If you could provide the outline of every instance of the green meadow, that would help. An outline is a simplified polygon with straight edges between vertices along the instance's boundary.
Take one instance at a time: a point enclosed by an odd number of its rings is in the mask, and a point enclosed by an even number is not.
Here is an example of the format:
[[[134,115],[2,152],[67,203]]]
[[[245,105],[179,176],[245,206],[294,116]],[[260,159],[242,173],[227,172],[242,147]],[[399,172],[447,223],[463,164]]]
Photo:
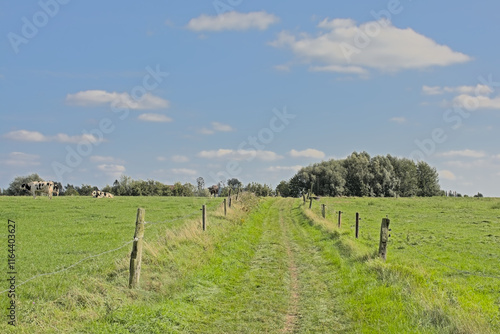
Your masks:
[[[221,198],[165,197],[116,197],[112,199],[95,199],[87,197],[56,197],[50,201],[44,197],[0,197],[0,217],[5,227],[0,236],[4,240],[4,260],[8,256],[7,219],[16,221],[16,328],[8,325],[7,259],[3,261],[0,305],[4,311],[0,326],[1,333],[344,333],[500,333],[500,275],[498,242],[500,238],[500,199],[482,198],[323,198],[313,202],[311,210],[298,199],[260,198],[245,193],[224,215]],[[139,289],[128,289],[129,258],[138,206],[146,210],[146,219],[142,269]],[[381,219],[387,216],[391,219],[387,261],[380,260],[377,255]],[[206,232],[201,229],[201,204],[207,204],[208,223]],[[354,237],[355,212],[361,215],[359,240]],[[326,220],[321,217],[321,204],[326,204]],[[343,211],[340,229],[337,213]]]

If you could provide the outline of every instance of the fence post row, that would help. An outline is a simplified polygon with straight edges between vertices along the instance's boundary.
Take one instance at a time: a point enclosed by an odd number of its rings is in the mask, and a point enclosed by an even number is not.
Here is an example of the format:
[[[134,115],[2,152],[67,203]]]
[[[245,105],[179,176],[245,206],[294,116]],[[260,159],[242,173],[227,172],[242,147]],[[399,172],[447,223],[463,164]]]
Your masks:
[[[130,263],[129,289],[137,287],[139,283],[141,267],[144,230],[144,226],[145,210],[142,208],[138,208],[137,212],[136,223],[136,227],[134,236],[134,240],[131,254]]]
[[[384,261],[386,260],[387,250],[387,246],[388,240],[390,235],[389,234],[390,228],[389,230],[390,219],[386,218],[382,219],[380,236],[379,251],[379,255]]]
[[[356,213],[355,230],[355,238],[357,239],[359,235],[359,223],[360,217],[359,219],[359,214],[357,211]]]
[[[202,228],[204,232],[206,229],[206,205],[202,205]]]

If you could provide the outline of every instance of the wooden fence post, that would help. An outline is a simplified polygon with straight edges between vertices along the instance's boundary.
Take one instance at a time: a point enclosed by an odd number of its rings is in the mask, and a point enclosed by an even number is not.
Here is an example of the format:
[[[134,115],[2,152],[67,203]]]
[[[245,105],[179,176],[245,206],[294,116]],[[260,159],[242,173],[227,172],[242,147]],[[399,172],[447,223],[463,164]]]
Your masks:
[[[238,187],[237,194],[236,195],[236,199],[234,200],[238,201],[238,197],[240,192],[240,187]]]
[[[341,225],[341,219],[342,211],[339,210],[338,215],[338,226],[340,229]]]
[[[306,198],[304,193],[302,194],[303,198],[303,202],[305,205],[306,202]]]
[[[389,237],[389,227],[390,221],[387,217],[382,219],[380,236],[379,251],[379,255],[384,261],[386,260],[387,250],[387,245]]]
[[[355,235],[356,239],[358,238],[359,234],[359,214],[360,213],[356,212],[356,216],[355,229]]]
[[[137,287],[139,283],[141,267],[142,255],[143,240],[144,234],[144,226],[145,210],[142,208],[138,208],[137,212],[136,221],[136,226],[132,251],[130,261],[130,265],[129,288],[131,289]]]
[[[325,218],[326,218],[326,205],[324,204],[322,204],[322,217]]]
[[[202,228],[204,232],[206,229],[206,205],[202,205]]]
[[[225,197],[223,202],[224,206],[224,216],[228,215],[227,214],[226,199]]]
[[[312,203],[313,199],[311,197],[310,200],[309,209],[313,208],[312,207]]]

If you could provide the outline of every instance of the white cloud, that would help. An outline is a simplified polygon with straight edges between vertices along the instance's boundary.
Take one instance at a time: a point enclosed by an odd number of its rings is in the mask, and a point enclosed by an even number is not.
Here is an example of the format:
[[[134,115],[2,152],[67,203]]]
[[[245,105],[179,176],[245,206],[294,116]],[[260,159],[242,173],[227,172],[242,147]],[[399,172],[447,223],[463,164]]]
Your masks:
[[[84,143],[86,142],[95,143],[103,141],[103,139],[100,139],[90,134],[86,134],[71,136],[66,134],[60,133],[54,136],[46,136],[39,132],[35,131],[21,130],[16,130],[8,133],[4,135],[4,139],[5,138],[17,141],[34,142],[49,142],[72,143]]]
[[[362,75],[363,74],[368,74],[368,71],[363,68],[364,67],[356,66],[350,66],[332,65],[329,65],[325,66],[312,66],[308,69],[313,72],[334,72],[341,73],[358,74]]]
[[[215,131],[207,128],[203,128],[198,131],[201,134],[207,135],[211,135],[215,133]]]
[[[422,93],[426,95],[440,95],[444,93],[444,91],[441,87],[437,86],[428,86],[424,85],[422,88]]]
[[[271,151],[257,150],[242,150],[222,149],[217,150],[205,151],[198,152],[198,156],[202,158],[213,159],[219,159],[242,160],[251,160],[255,158],[265,161],[273,161],[282,158],[282,157]]]
[[[493,92],[493,89],[486,85],[478,84],[475,86],[458,86],[454,87],[444,86],[445,87],[437,86],[428,86],[424,85],[422,88],[422,93],[425,95],[441,95],[447,93],[471,94],[478,96],[488,95]]]
[[[173,162],[180,163],[184,163],[189,161],[189,158],[187,156],[179,155],[173,155],[175,156],[171,156],[173,157],[171,158]]]
[[[149,113],[145,113],[138,116],[138,119],[142,121],[153,122],[170,122],[173,120],[172,119],[166,116],[161,114]]]
[[[390,121],[401,124],[407,122],[407,119],[404,117],[394,117],[390,119]]]
[[[197,171],[192,169],[182,168],[174,168],[170,170],[173,174],[180,175],[188,175],[193,176],[197,174]]]
[[[166,161],[167,159],[167,158],[162,156],[158,156],[156,159],[159,161]]]
[[[102,164],[97,166],[98,169],[108,175],[116,178],[123,174],[126,170],[125,166],[117,164]]]
[[[271,166],[267,168],[266,167],[266,171],[275,172],[287,171],[291,171],[296,172],[300,170],[303,166],[297,165],[293,166]]]
[[[67,95],[66,100],[69,104],[80,106],[96,106],[109,104],[110,106],[118,108],[124,108],[141,110],[148,109],[161,109],[168,108],[170,102],[147,92],[139,98],[135,99],[128,93],[107,92],[103,90],[88,90],[86,91],[81,91],[77,93]]]
[[[123,160],[115,158],[111,156],[105,156],[93,155],[95,156],[90,156],[89,160],[94,163],[96,163],[119,164],[123,163]]]
[[[100,140],[96,137],[90,134],[77,135],[73,136],[68,136],[70,135],[60,133],[53,137],[52,136],[52,140],[63,143],[84,143],[82,142],[96,143],[103,140]]]
[[[303,33],[296,34],[284,31],[279,34],[276,40],[270,43],[273,47],[284,47],[290,49],[302,62],[315,64],[310,69],[348,73],[366,74],[370,68],[386,71],[395,71],[407,69],[422,69],[434,66],[445,66],[457,63],[462,63],[471,60],[469,56],[452,50],[447,46],[439,44],[427,37],[416,32],[410,28],[403,29],[393,26],[391,22],[384,20],[368,22],[358,25],[351,19],[325,19],[317,25],[322,31],[314,35]]]
[[[321,159],[325,157],[325,153],[321,151],[314,149],[309,148],[307,149],[302,151],[298,151],[294,149],[292,149],[289,153],[290,156],[296,158],[303,158],[301,157],[310,158],[316,158]]]
[[[229,125],[217,122],[211,122],[212,127],[210,128],[203,127],[205,128],[203,128],[198,131],[200,134],[211,135],[217,132],[231,132],[236,130]]]
[[[230,132],[235,130],[230,126],[231,125],[224,124],[217,122],[211,122],[212,126],[215,131],[226,132]]]
[[[4,139],[5,138],[17,141],[38,142],[42,142],[49,141],[48,137],[45,136],[41,133],[36,131],[20,130],[16,130],[18,131],[13,131],[8,133],[4,135]]]
[[[487,96],[473,96],[465,94],[461,94],[453,99],[453,105],[466,106],[468,110],[481,109],[500,109],[500,96],[495,97],[491,98]]]
[[[29,154],[21,152],[11,152],[6,160],[0,161],[0,163],[6,165],[16,167],[36,166],[41,165],[39,161],[40,157],[39,155]]]
[[[463,150],[453,150],[446,152],[436,154],[436,156],[443,157],[459,157],[478,158],[482,158],[486,156],[486,153],[482,151],[478,151],[467,149]]]
[[[194,31],[212,31],[235,30],[241,31],[246,30],[253,29],[266,30],[270,25],[279,21],[278,17],[265,11],[244,13],[233,11],[214,16],[211,16],[204,14],[196,18],[191,19],[187,25],[187,29]]]
[[[457,160],[449,161],[445,162],[445,164],[451,167],[463,169],[475,169],[476,171],[482,169],[486,168],[491,167],[491,163],[488,161],[484,159],[477,159],[479,160],[465,161],[461,161]]]
[[[438,172],[440,178],[453,181],[454,180],[456,180],[456,176],[451,171],[447,170],[442,170]]]

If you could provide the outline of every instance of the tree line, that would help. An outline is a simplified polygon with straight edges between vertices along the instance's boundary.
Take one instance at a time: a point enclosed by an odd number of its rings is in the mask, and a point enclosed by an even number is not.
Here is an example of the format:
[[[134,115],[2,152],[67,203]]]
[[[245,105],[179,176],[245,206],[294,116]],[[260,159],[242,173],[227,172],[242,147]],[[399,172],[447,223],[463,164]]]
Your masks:
[[[135,180],[128,176],[122,175],[119,179],[115,180],[112,185],[107,185],[101,189],[96,186],[88,184],[83,184],[79,186],[71,184],[64,186],[60,182],[55,182],[59,189],[59,196],[90,196],[94,190],[99,190],[111,193],[118,196],[179,196],[190,197],[192,196],[205,197],[211,196],[202,177],[197,178],[197,182],[196,186],[190,183],[186,183],[176,182],[172,185],[168,185],[158,181],[152,180]],[[235,177],[224,182],[220,182],[221,189],[220,196],[227,196],[230,190],[234,193],[239,190],[252,192],[259,196],[269,196],[273,194],[273,190],[269,185],[252,182],[245,186]],[[21,189],[22,184],[34,181],[39,181],[43,180],[37,173],[26,176],[21,176],[17,177],[10,183],[8,188],[0,192],[0,195],[15,196],[31,195],[30,193]]]
[[[390,197],[433,196],[444,195],[444,191],[440,190],[438,174],[435,168],[423,161],[415,162],[409,159],[394,157],[390,155],[370,157],[365,151],[360,153],[354,152],[346,158],[338,160],[332,159],[301,168],[290,180],[281,182],[275,190],[283,197],[297,197],[309,192],[319,196],[353,196]]]
[[[252,192],[259,196],[266,196],[279,195],[285,197],[298,197],[306,193],[310,193],[320,196],[394,197],[429,196],[447,195],[444,191],[440,190],[438,174],[435,168],[423,161],[415,162],[409,159],[394,157],[390,155],[370,157],[366,152],[354,152],[346,158],[338,160],[332,159],[301,168],[289,181],[281,181],[274,191],[270,185],[253,182],[245,186],[236,178],[220,182],[221,190],[219,196],[227,196],[230,191],[242,190]],[[172,186],[153,180],[135,180],[128,176],[122,175],[119,179],[115,180],[112,185],[107,185],[100,190],[120,196],[211,196],[202,177],[196,178],[196,184],[176,182]],[[69,183],[65,186],[56,182],[60,190],[60,195],[73,196],[89,196],[98,187],[87,184],[76,186]],[[2,191],[2,195],[29,195],[20,189],[21,183],[42,180],[37,174],[21,177],[16,177],[7,188]]]

